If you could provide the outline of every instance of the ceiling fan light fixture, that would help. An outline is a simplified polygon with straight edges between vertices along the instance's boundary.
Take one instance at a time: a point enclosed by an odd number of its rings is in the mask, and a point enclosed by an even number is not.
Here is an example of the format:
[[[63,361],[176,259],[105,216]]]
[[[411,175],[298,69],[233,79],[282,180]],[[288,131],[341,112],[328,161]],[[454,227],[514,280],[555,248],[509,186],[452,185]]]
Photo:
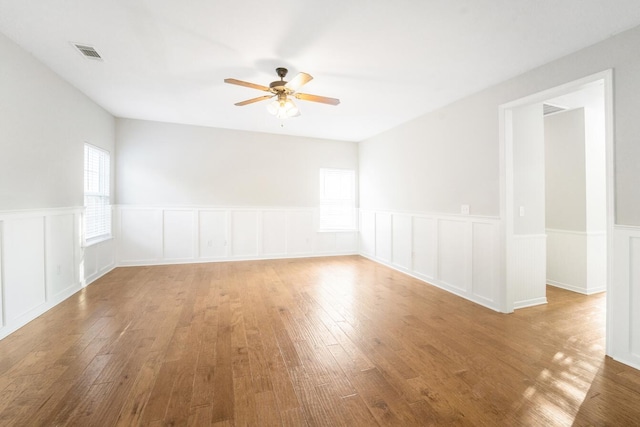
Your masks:
[[[284,119],[292,117],[299,115],[299,111],[298,107],[294,104],[292,100],[285,96],[277,99],[269,103],[267,107],[269,113],[276,116],[277,118]]]
[[[336,106],[340,103],[339,99],[303,93],[299,93],[298,89],[313,79],[312,75],[302,72],[298,73],[290,82],[284,81],[288,69],[280,67],[275,70],[280,80],[271,82],[269,87],[231,78],[224,79],[225,83],[237,85],[260,90],[270,94],[235,103],[236,106],[243,106],[269,99],[273,99],[267,106],[267,110],[273,115],[281,119],[296,117],[300,115],[299,110],[291,98],[295,98],[301,100],[327,104]]]

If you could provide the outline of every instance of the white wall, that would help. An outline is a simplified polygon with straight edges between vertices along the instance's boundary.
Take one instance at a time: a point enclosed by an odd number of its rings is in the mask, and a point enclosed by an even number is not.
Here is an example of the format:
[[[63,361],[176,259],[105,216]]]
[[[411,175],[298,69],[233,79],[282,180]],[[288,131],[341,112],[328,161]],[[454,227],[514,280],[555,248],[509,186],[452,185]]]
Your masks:
[[[467,299],[495,310],[500,310],[500,298],[498,284],[500,262],[499,257],[499,222],[497,218],[462,215],[440,215],[393,211],[360,210],[360,251],[362,255],[420,279]]]
[[[332,168],[358,169],[358,143],[305,138],[136,120],[118,119],[116,123],[117,157],[116,184],[118,205],[200,206],[231,206],[316,207],[319,201],[319,167]]]
[[[360,177],[360,207],[366,209],[455,214],[460,214],[462,204],[469,205],[472,214],[484,216],[499,216],[499,159],[497,155],[497,105],[492,109],[487,107],[485,99],[476,96],[441,109],[436,112],[422,116],[406,124],[360,143],[359,157]]]
[[[85,250],[81,247],[81,219],[83,200],[83,168],[84,142],[88,141],[113,153],[114,147],[114,118],[76,89],[68,84],[4,36],[0,35],[0,174],[0,297],[4,311],[0,317],[0,339],[77,291],[85,284],[112,268],[115,261],[115,246],[109,241]]]
[[[632,244],[625,240],[630,233],[637,237],[636,230],[640,229],[640,199],[637,188],[640,183],[640,119],[640,77],[640,57],[636,52],[640,43],[640,26],[596,44],[413,120],[405,124],[361,143],[360,152],[360,206],[366,210],[405,211],[443,215],[458,214],[461,204],[468,204],[472,215],[499,216],[500,212],[501,170],[499,109],[501,105],[610,69],[614,69],[613,112],[615,195],[615,223],[629,226],[616,231],[613,259],[617,262],[609,288],[608,329],[624,327],[626,333],[609,334],[614,342],[607,346],[609,354],[625,363],[638,365],[640,325],[629,312],[629,301],[640,294],[640,284],[629,276],[628,264],[636,259],[633,249],[638,247],[634,236]],[[528,244],[518,241],[512,252],[504,255],[545,264],[539,252],[544,246],[534,234]],[[508,274],[500,274],[501,289],[507,289]],[[505,307],[509,306],[510,296],[505,295]],[[630,350],[631,343],[636,343],[636,353]],[[498,269],[506,273],[506,263]],[[503,240],[500,251],[506,248]]]
[[[505,242],[508,246],[506,276],[513,293],[513,308],[521,308],[546,303],[546,247],[545,224],[545,175],[544,126],[541,103],[535,103],[511,109],[512,166],[513,170],[512,211],[513,237],[509,242]]]
[[[605,124],[604,95],[586,105],[584,109],[585,119],[585,159],[586,181],[586,229],[590,232],[605,232],[607,212],[606,207],[606,159]]]
[[[598,44],[562,58],[532,71],[463,99],[361,143],[360,152],[360,207],[367,209],[403,210],[459,214],[461,204],[469,204],[473,215],[499,216],[499,142],[498,109],[499,105],[611,68],[615,69],[614,99],[615,103],[616,199],[616,223],[640,226],[640,200],[637,196],[637,186],[640,181],[640,170],[637,166],[640,155],[640,122],[637,118],[640,107],[640,78],[640,57],[636,54],[640,39],[640,26]]]
[[[60,207],[74,207],[83,205],[83,143],[86,141],[112,152],[114,148],[114,118],[79,91],[67,83],[7,38],[0,34],[0,110],[0,154],[0,211]]]
[[[313,208],[298,208],[200,207],[196,208],[144,206],[118,206],[116,216],[118,243],[118,265],[144,265],[258,259],[265,259],[350,254],[355,254],[358,250],[357,231],[329,232],[318,232],[318,210]]]
[[[319,168],[340,168],[358,170],[357,143],[314,139],[134,120],[118,119],[116,124],[117,156],[116,184],[118,189],[118,264],[129,265],[213,261],[346,254],[357,253],[357,236],[355,232],[318,232]]]
[[[512,113],[513,149],[513,216],[514,233],[518,235],[542,235],[545,231],[545,167],[544,126],[541,103],[514,108]]]
[[[604,104],[603,96],[599,96],[585,108],[579,108],[545,117],[546,196],[547,200],[546,216],[547,224],[547,282],[552,285],[584,294],[592,294],[606,289],[606,222]]]
[[[544,122],[546,194],[546,228],[562,230],[586,231],[586,195],[585,124],[584,107],[573,110],[562,112],[545,117]],[[604,147],[604,135],[601,141]],[[604,183],[604,174],[601,179]]]

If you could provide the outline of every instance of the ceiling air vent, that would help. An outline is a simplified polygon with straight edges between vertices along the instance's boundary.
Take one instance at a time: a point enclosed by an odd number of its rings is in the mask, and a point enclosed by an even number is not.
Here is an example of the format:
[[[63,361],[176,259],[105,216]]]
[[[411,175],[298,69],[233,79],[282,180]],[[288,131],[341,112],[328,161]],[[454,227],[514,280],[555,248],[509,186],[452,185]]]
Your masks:
[[[86,58],[96,60],[102,60],[102,58],[99,54],[95,49],[96,48],[86,45],[72,43],[75,48]]]
[[[543,115],[548,115],[567,110],[567,108],[555,105],[545,103],[544,105],[543,103]]]

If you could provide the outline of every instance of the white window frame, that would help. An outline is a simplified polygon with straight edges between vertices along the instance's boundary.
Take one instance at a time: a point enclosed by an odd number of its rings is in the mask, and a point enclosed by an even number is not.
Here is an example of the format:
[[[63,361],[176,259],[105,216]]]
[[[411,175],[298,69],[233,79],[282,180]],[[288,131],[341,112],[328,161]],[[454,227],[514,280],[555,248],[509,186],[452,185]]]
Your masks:
[[[83,180],[84,186],[84,242],[86,246],[110,239],[112,235],[110,194],[110,153],[103,149],[88,143],[84,143],[84,176]]]
[[[355,170],[347,169],[338,169],[320,168],[319,179],[319,231],[323,232],[338,231],[355,231],[357,226],[356,219],[356,193]],[[335,188],[336,180],[341,183],[340,188]]]

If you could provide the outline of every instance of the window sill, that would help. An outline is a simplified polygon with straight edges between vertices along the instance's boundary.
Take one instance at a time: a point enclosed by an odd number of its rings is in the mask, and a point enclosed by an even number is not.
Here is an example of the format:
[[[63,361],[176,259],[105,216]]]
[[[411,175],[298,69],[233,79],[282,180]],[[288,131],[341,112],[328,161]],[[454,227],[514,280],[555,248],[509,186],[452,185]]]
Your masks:
[[[113,240],[113,235],[103,235],[105,236],[100,236],[93,238],[90,239],[84,242],[83,248],[87,248],[101,243],[109,240]]]
[[[316,232],[321,233],[350,233],[357,232],[358,230],[354,228],[352,229],[320,229]]]

